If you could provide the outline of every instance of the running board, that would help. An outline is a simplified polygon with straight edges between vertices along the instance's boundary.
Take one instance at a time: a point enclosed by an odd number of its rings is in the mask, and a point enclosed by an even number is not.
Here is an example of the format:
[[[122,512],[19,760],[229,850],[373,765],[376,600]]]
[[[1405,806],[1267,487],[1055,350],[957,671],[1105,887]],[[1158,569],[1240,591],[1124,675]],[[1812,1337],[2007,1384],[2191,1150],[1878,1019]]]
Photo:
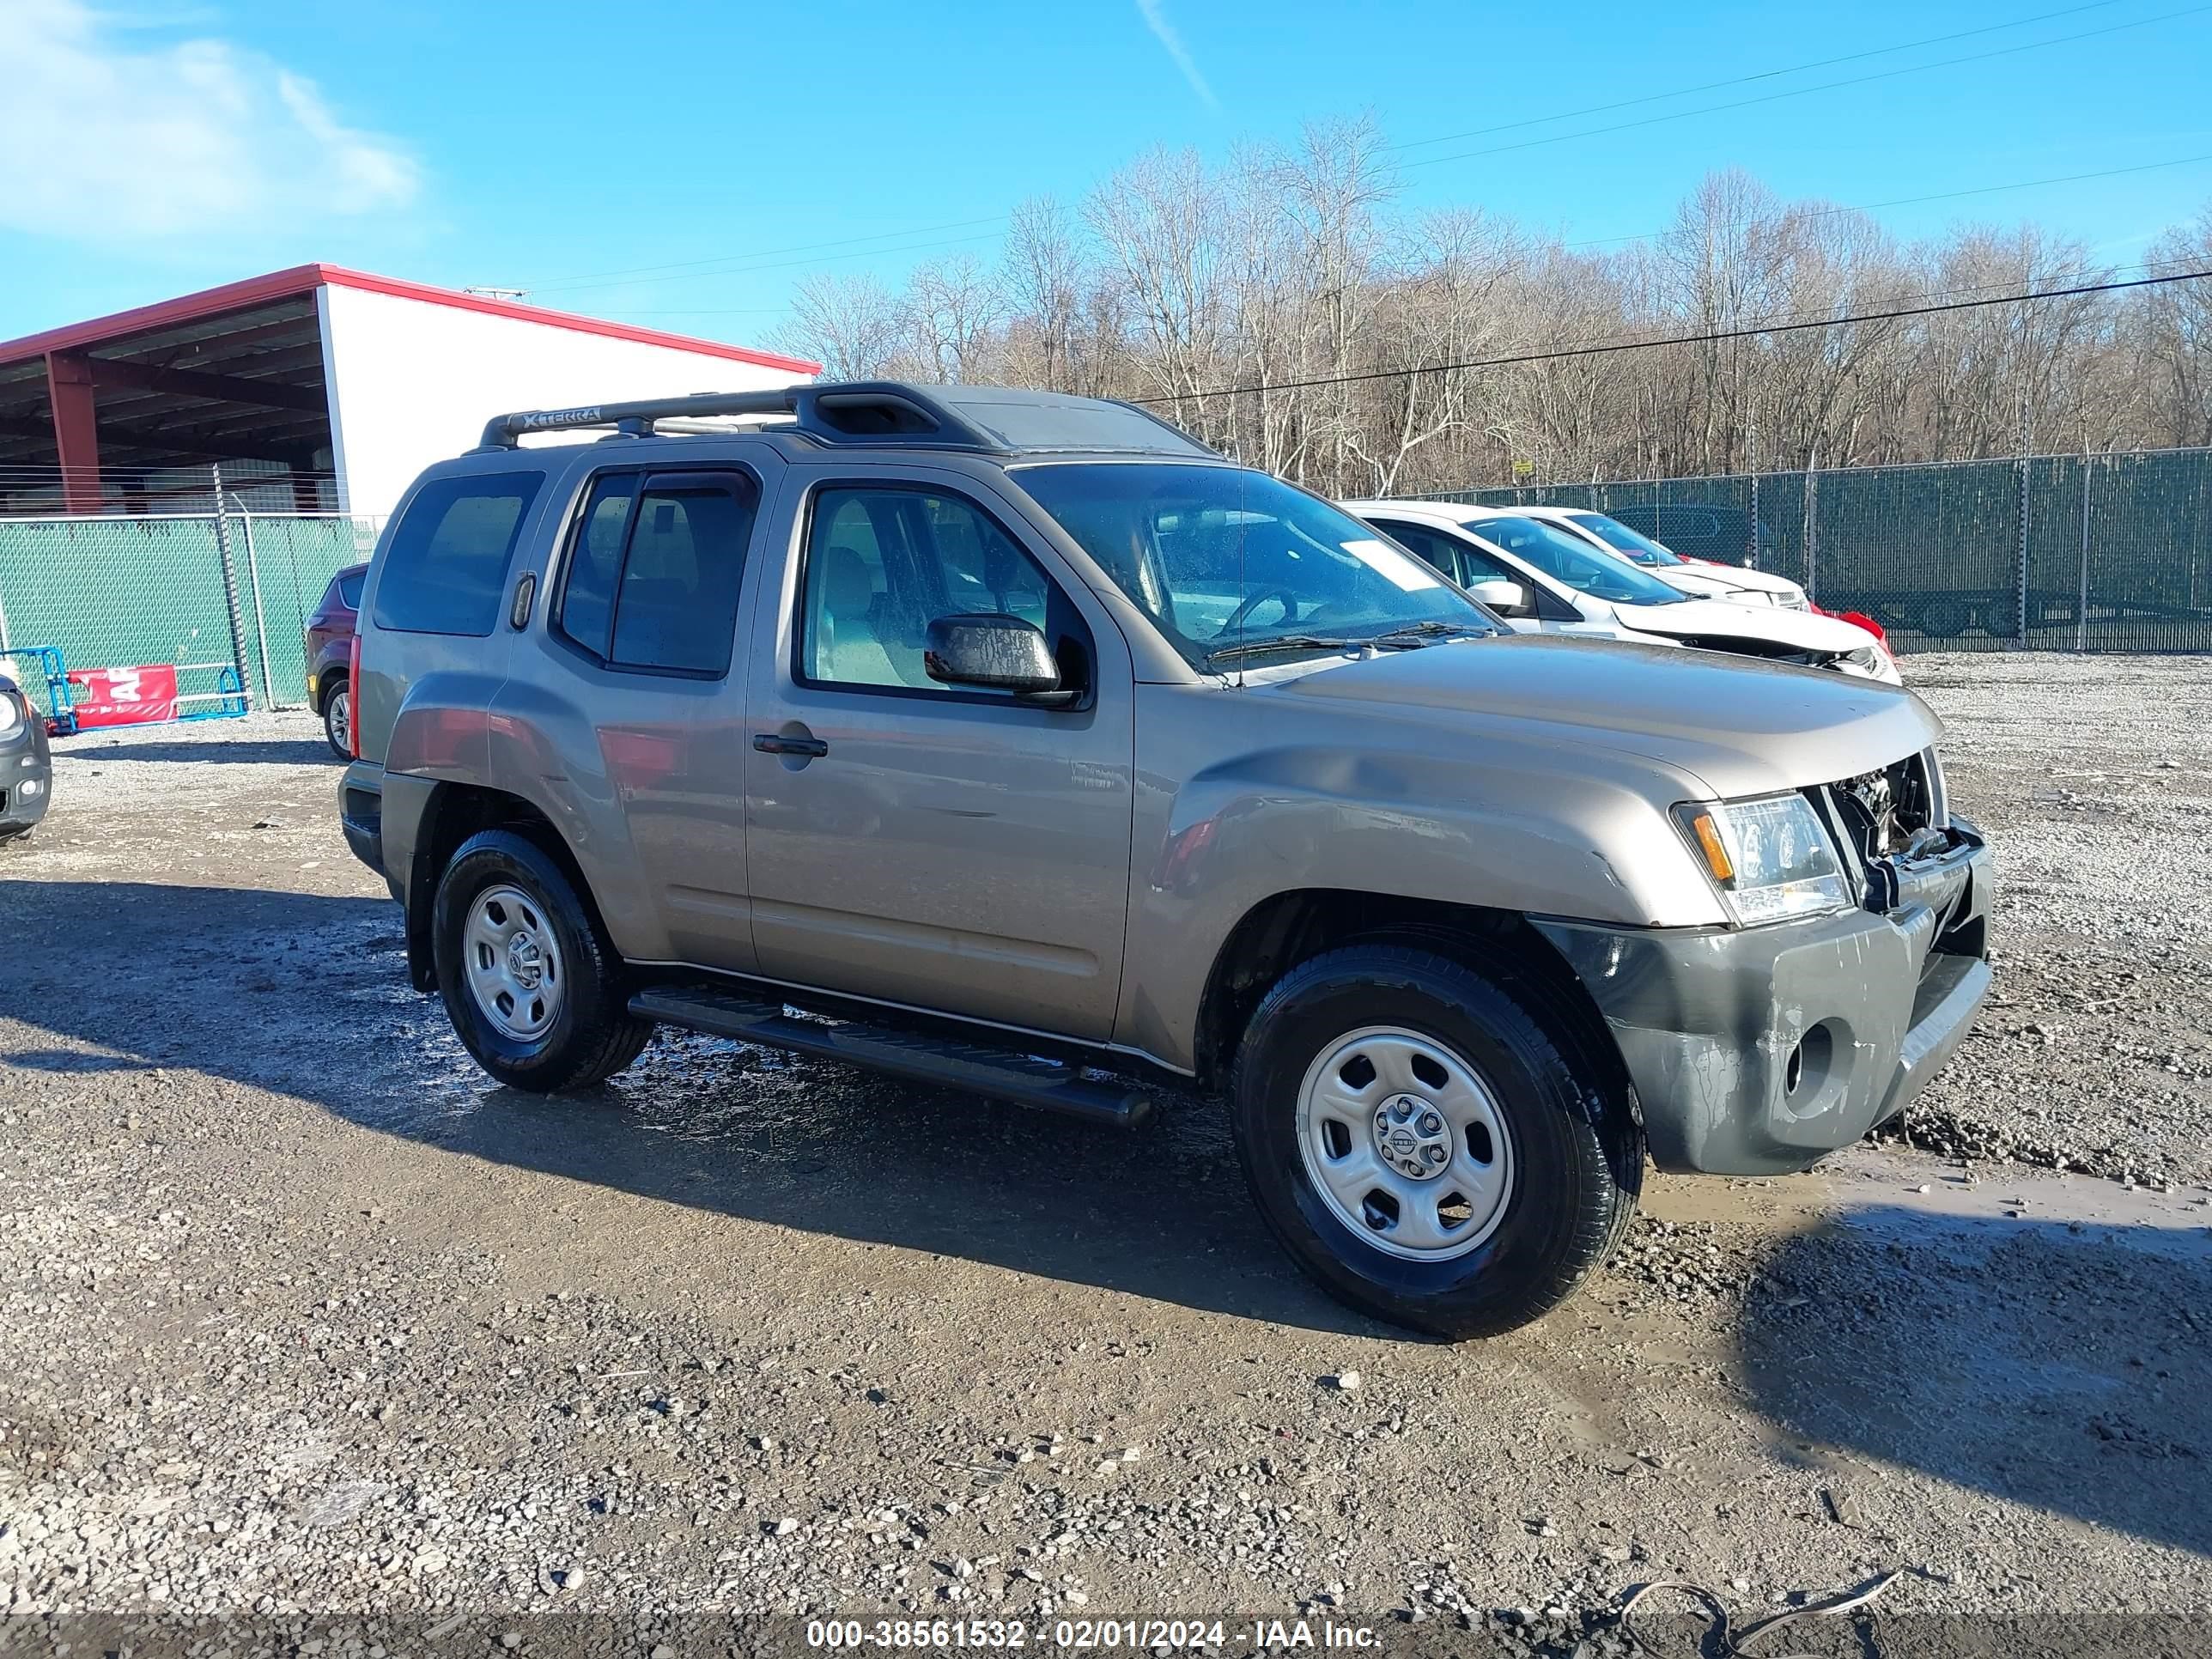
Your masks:
[[[629,1011],[635,1016],[681,1028],[851,1064],[927,1085],[954,1089],[1118,1127],[1133,1127],[1149,1115],[1154,1103],[1144,1091],[1114,1082],[1092,1080],[1077,1066],[966,1042],[849,1022],[828,1023],[792,1017],[775,1004],[707,989],[668,988],[642,990],[629,999]]]

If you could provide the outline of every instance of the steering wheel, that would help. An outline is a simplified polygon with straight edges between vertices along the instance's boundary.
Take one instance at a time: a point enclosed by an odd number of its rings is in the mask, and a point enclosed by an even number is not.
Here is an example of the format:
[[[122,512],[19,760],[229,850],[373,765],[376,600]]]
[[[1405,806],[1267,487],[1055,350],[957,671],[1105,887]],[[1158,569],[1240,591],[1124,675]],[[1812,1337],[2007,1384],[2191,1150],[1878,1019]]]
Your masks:
[[[1214,637],[1218,640],[1229,638],[1239,631],[1242,625],[1253,611],[1270,600],[1280,600],[1285,609],[1284,623],[1285,627],[1295,626],[1299,619],[1297,596],[1288,589],[1279,587],[1248,595],[1237,607]]]

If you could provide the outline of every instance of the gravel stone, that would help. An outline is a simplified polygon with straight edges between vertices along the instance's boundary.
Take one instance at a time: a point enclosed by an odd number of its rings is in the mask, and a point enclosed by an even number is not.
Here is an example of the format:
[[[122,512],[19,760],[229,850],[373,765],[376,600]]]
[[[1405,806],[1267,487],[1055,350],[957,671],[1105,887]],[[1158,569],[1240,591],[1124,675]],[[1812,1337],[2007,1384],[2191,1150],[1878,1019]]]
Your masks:
[[[539,1617],[589,1618],[610,1652],[658,1659],[727,1646],[727,1621],[788,1616],[1291,1615],[1304,1603],[1382,1626],[1403,1617],[1474,1653],[1611,1655],[1620,1596],[1651,1578],[1817,1601],[1894,1565],[1948,1564],[1896,1583],[1885,1614],[2212,1613],[2212,1045],[2202,1014],[2212,908],[2212,662],[1990,654],[1908,658],[1907,675],[1948,720],[1951,791],[2000,858],[1996,994],[1980,1026],[1902,1123],[1808,1174],[1754,1182],[1646,1177],[1644,1214],[1582,1297],[1509,1338],[1454,1346],[1417,1341],[1343,1312],[1288,1267],[1249,1208],[1219,1113],[1183,1099],[1122,1137],[723,1042],[663,1032],[629,1073],[575,1098],[531,1099],[489,1086],[405,975],[399,913],[336,839],[331,763],[314,721],[292,714],[61,741],[54,814],[31,842],[0,849],[0,1612],[282,1627],[233,1649],[367,1656],[541,1650]]]

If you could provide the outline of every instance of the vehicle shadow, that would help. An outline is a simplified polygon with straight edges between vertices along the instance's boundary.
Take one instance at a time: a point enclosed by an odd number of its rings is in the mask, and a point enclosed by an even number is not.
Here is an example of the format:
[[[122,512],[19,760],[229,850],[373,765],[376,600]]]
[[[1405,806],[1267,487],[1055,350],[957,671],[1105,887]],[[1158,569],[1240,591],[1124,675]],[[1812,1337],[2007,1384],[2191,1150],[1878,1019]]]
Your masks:
[[[1766,1285],[1751,1299],[1739,1350],[1749,1397],[1790,1438],[1894,1462],[1962,1486],[2209,1555],[2212,1552],[2212,1239],[2203,1227],[2085,1224],[2049,1220],[1942,1215],[1882,1205],[1785,1240],[1759,1272]]]
[[[204,763],[238,764],[339,764],[337,758],[320,737],[283,739],[193,742],[179,740],[135,742],[126,738],[118,741],[100,730],[53,740],[52,750],[57,762],[101,763],[111,762]]]
[[[388,901],[190,886],[0,880],[0,914],[9,917],[11,975],[0,979],[0,1014],[132,1059],[94,1058],[19,1044],[6,1063],[52,1073],[103,1070],[144,1060],[284,1091],[360,1126],[481,1159],[794,1230],[922,1250],[1200,1308],[1330,1332],[1403,1335],[1342,1309],[1308,1285],[1273,1245],[1249,1202],[1220,1114],[1175,1102],[1128,1133],[896,1082],[847,1066],[665,1030],[639,1063],[610,1085],[572,1097],[547,1097],[491,1085],[452,1036],[441,1004],[407,988],[398,911]],[[149,1005],[145,980],[105,971],[126,945],[135,959],[191,963],[193,973],[155,976],[165,1000]]]
[[[1328,1301],[1290,1267],[1251,1210],[1219,1114],[1177,1101],[1138,1132],[1122,1134],[726,1042],[665,1032],[632,1072],[599,1091],[553,1099],[488,1085],[451,1036],[441,1006],[405,987],[397,910],[384,900],[198,886],[0,879],[12,948],[0,1014],[101,1054],[17,1040],[0,1061],[58,1078],[155,1064],[296,1096],[360,1127],[475,1159],[803,1232],[918,1250],[1299,1328],[1403,1338]],[[1887,1462],[2004,1498],[2212,1554],[2212,1242],[2200,1231],[1959,1218],[1879,1206],[1771,1244],[1737,1327],[1735,1358],[1751,1403],[1775,1425],[1775,1455],[1819,1462],[1830,1450]],[[112,973],[116,961],[173,963],[179,970],[151,975]]]

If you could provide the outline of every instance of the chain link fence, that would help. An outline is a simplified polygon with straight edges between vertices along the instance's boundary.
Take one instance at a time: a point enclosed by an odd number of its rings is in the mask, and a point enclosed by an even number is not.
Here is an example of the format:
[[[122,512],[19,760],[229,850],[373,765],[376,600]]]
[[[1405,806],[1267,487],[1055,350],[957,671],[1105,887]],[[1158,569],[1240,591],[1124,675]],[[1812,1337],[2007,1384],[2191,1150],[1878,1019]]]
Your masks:
[[[226,669],[254,708],[302,708],[309,702],[304,628],[336,572],[370,557],[380,524],[372,517],[234,512],[222,514],[0,520],[0,665],[50,714],[53,699],[45,679],[56,652],[66,670],[175,665],[184,693],[203,697],[217,689]]]
[[[1449,493],[1443,498],[1493,507],[1540,505],[1591,508],[1621,520],[1685,556],[1755,567],[1799,580],[1822,607],[1872,616],[1901,651],[2026,648],[2126,653],[2212,652],[2212,449],[2184,449],[1662,480],[1492,488]]]

